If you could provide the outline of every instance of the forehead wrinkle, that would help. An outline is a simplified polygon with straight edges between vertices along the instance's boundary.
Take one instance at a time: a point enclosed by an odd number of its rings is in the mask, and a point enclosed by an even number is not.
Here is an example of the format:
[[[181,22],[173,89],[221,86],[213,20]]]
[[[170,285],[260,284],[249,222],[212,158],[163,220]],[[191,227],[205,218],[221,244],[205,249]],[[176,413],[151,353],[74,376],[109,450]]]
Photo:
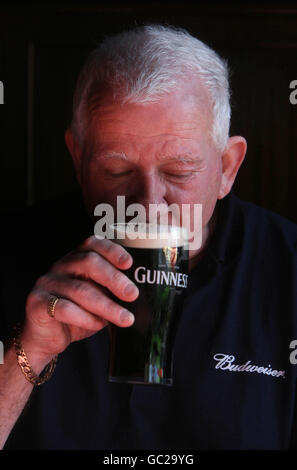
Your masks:
[[[130,130],[132,125],[133,129],[138,127],[139,122],[136,118],[133,122],[130,115],[129,127],[126,127],[126,120],[123,118],[118,118],[114,116],[111,118],[107,115],[102,114],[95,112],[91,119],[92,127],[95,133],[99,132],[107,135],[114,134],[132,137],[151,138],[167,136],[175,136],[180,137],[183,132],[193,132],[198,131],[203,128],[205,124],[203,119],[199,115],[194,117],[191,119],[178,121],[174,119],[174,128],[171,127],[169,132],[166,132],[166,125],[163,124],[164,132],[156,133],[148,133],[147,128],[139,129],[139,132],[136,133]],[[173,123],[170,120],[169,125]]]
[[[177,128],[181,127],[181,130],[187,129],[192,130],[197,128],[197,126],[203,124],[204,122],[203,118],[198,116],[196,116],[191,119],[187,120],[183,120],[179,121],[175,119],[174,122]],[[107,125],[113,126],[116,124],[126,124],[126,119],[124,118],[115,118],[114,116],[111,118],[107,116],[102,116],[102,114],[97,113],[97,109],[94,114],[94,118],[96,118],[96,123],[100,128],[100,124],[109,124]],[[130,114],[129,118],[132,122],[133,123],[137,123],[139,122],[136,118],[133,122]],[[171,124],[171,121],[168,122]]]
[[[158,160],[165,158],[173,158],[177,156],[182,159],[191,159],[195,160],[198,153],[198,147],[194,152],[189,149],[182,150],[183,145],[183,141],[188,143],[189,141],[191,147],[197,147],[197,141],[192,137],[188,137],[169,134],[162,134],[162,135],[170,138],[165,140],[167,141],[161,143],[161,147],[155,154]],[[99,138],[104,136],[97,133],[92,140],[93,144],[92,153],[94,157],[98,157],[105,156],[121,158],[123,160],[128,160],[129,158],[126,153],[119,149],[123,146],[124,148],[128,145],[132,145],[132,153],[137,152],[137,145],[134,144],[138,142],[138,140],[132,140],[127,141],[122,139],[118,140],[113,138],[105,142]],[[118,150],[111,150],[114,145]],[[138,139],[141,136],[137,136]]]
[[[136,134],[122,130],[123,131],[115,130],[109,130],[111,131],[104,130],[103,133],[100,127],[97,131],[98,133],[99,131],[101,135],[114,135],[125,136],[129,137],[146,139],[169,136],[170,137],[176,137],[180,139],[187,140],[195,140],[194,137],[187,137],[183,135],[180,135],[179,132],[183,132],[183,130],[177,131],[179,130],[175,130],[174,132],[161,133],[157,134],[151,134],[149,135],[140,133]],[[191,129],[186,129],[190,132]],[[100,138],[99,136],[99,140],[100,142]]]

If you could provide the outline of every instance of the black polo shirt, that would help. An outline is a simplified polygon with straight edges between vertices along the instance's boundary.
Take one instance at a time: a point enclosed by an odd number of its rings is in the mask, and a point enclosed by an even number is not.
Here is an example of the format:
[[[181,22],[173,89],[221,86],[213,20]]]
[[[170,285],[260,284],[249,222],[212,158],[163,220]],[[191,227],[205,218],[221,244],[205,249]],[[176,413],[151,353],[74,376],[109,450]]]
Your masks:
[[[174,346],[174,386],[120,384],[108,382],[109,336],[106,328],[90,338],[72,344],[59,357],[53,377],[46,384],[35,388],[29,402],[6,443],[6,449],[168,449],[280,449],[297,448],[296,378],[297,370],[290,344],[297,336],[297,298],[296,251],[297,229],[294,224],[275,214],[239,199],[231,194],[217,204],[217,224],[204,256],[190,275],[185,305],[180,319]],[[81,203],[74,199],[71,204],[60,205],[38,216],[33,211],[30,217],[14,217],[19,229],[7,238],[6,244],[15,244],[15,249],[5,252],[1,298],[3,312],[1,328],[2,334],[9,335],[9,327],[24,310],[25,298],[37,276],[46,271],[53,261],[75,247],[80,240],[92,233],[92,227],[84,215]]]

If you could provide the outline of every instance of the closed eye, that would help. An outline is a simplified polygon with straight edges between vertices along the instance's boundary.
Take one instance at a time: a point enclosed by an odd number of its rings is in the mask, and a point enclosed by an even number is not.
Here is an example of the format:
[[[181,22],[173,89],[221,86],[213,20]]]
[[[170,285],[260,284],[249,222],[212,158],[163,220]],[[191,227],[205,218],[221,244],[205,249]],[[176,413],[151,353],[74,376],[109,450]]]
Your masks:
[[[170,178],[173,179],[182,181],[190,178],[193,174],[193,172],[181,173],[176,173],[164,172],[165,176]]]
[[[169,176],[179,177],[181,178],[186,177],[191,175],[193,173],[182,173],[184,174],[178,173],[171,173],[167,172],[165,173]]]
[[[123,176],[128,175],[133,172],[131,171],[133,170],[129,170],[120,172],[115,172],[109,171],[108,173],[110,176],[119,177]]]

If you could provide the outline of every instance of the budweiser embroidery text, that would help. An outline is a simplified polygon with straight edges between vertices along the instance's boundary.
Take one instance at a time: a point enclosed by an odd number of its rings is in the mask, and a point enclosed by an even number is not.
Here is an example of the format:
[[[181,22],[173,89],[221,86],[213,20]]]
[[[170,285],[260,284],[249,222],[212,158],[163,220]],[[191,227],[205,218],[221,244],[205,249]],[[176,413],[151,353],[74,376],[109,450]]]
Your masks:
[[[252,365],[250,360],[243,364],[239,365],[233,364],[235,360],[235,356],[221,353],[218,353],[213,356],[213,359],[218,362],[215,367],[217,369],[225,370],[233,372],[251,372],[249,373],[255,372],[267,375],[270,375],[274,377],[281,377],[285,378],[285,370],[280,371],[272,369],[270,364],[266,367],[256,365]]]

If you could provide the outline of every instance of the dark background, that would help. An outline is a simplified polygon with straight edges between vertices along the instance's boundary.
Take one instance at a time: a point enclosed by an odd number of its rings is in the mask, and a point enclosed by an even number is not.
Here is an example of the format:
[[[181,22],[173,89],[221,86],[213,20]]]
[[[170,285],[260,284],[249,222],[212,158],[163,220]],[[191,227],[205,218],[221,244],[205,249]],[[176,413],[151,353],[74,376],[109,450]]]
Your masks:
[[[297,222],[296,184],[297,180],[297,106],[290,103],[290,82],[297,79],[297,3],[277,2],[273,3],[249,2],[238,4],[219,2],[152,2],[146,1],[141,3],[125,2],[64,2],[20,5],[15,2],[0,5],[0,79],[4,84],[4,104],[0,106],[0,138],[1,210],[21,208],[31,204],[39,203],[72,190],[77,186],[70,156],[64,143],[64,132],[71,118],[72,96],[78,72],[87,54],[104,35],[114,33],[134,25],[155,22],[183,27],[216,50],[227,59],[231,68],[232,108],[232,134],[241,134],[248,140],[248,152],[235,184],[235,192],[241,197],[273,210]]]

